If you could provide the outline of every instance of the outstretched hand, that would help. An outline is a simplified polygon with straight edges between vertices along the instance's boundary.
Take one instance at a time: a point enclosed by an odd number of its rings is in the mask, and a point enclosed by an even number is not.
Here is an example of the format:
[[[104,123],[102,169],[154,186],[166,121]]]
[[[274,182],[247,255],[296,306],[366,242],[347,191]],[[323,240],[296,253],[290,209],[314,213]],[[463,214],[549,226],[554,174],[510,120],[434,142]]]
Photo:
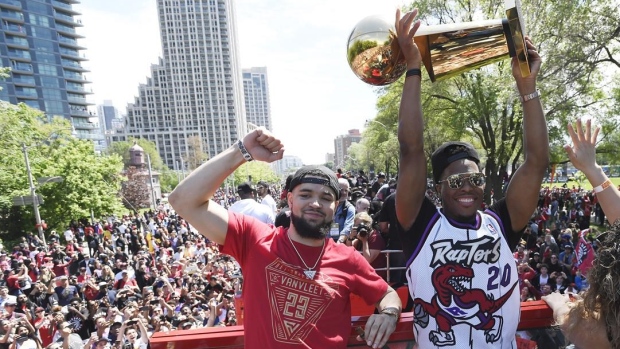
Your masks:
[[[419,11],[417,8],[412,11],[407,13],[401,17],[400,9],[397,9],[396,14],[395,23],[396,33],[399,45],[407,63],[408,69],[417,68],[421,67],[421,55],[417,45],[414,41],[414,36],[421,24],[420,20],[415,20]]]
[[[282,159],[284,152],[284,147],[280,140],[274,136],[267,130],[263,128],[259,128],[244,136],[243,143],[246,149],[255,160],[269,162],[273,162]]]
[[[576,129],[572,124],[568,124],[568,132],[571,138],[573,145],[565,145],[564,148],[571,162],[576,168],[584,173],[596,169],[596,140],[600,130],[598,127],[592,132],[591,120],[586,120],[585,132],[580,118],[576,123]]]

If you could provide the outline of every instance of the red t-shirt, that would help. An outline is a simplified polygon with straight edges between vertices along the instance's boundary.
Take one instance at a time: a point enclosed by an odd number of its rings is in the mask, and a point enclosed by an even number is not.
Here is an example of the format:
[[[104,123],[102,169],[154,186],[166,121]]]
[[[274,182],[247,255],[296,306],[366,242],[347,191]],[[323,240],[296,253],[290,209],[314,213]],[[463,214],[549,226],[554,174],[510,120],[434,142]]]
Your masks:
[[[361,255],[353,249],[342,244],[337,244],[331,239],[327,239],[323,256],[315,269],[317,273],[313,280],[307,279],[303,273],[305,269],[287,236],[287,229],[282,227],[275,228],[248,216],[229,212],[229,221],[226,239],[221,251],[234,257],[241,265],[244,275],[243,293],[245,318],[252,320],[245,322],[245,348],[346,348],[351,325],[351,313],[350,294],[355,292],[369,304],[376,304],[387,291],[388,285],[374,271]],[[313,265],[320,255],[321,248],[294,243],[307,265]]]
[[[48,345],[52,343],[53,335],[51,329],[51,325],[48,320],[48,324],[40,327],[38,331],[42,344],[44,348],[48,346]],[[45,321],[45,318],[36,318],[34,321],[34,326],[36,327],[40,322]]]

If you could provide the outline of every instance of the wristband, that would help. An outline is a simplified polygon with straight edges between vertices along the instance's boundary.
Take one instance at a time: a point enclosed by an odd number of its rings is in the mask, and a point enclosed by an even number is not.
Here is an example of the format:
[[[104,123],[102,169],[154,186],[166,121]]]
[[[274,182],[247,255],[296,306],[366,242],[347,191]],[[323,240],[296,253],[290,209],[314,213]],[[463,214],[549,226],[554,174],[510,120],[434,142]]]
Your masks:
[[[541,95],[539,90],[536,90],[535,92],[528,94],[520,96],[520,99],[523,103],[536,98],[540,97],[540,95]]]
[[[406,75],[406,77],[414,76],[418,76],[421,77],[421,69],[417,68],[415,68],[407,70]]]
[[[247,150],[244,145],[242,140],[238,140],[237,145],[245,160],[248,161],[248,162],[253,160],[253,158],[249,152]]]
[[[396,319],[398,319],[400,315],[400,311],[398,308],[394,307],[387,307],[381,310],[381,314],[389,315],[395,318]]]
[[[613,184],[610,179],[608,179],[601,184],[593,188],[593,189],[595,193],[599,193],[603,191],[607,188],[611,186]]]

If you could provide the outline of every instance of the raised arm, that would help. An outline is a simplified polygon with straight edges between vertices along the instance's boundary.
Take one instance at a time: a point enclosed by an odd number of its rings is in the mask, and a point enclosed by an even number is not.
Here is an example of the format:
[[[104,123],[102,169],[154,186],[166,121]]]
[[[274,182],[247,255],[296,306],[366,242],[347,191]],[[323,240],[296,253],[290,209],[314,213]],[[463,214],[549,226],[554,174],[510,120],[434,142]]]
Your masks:
[[[597,198],[609,222],[613,223],[620,218],[620,193],[615,185],[611,183],[600,166],[597,164],[595,150],[597,137],[600,130],[598,127],[592,132],[591,120],[587,120],[584,132],[581,119],[578,119],[575,127],[571,124],[568,125],[568,131],[573,143],[572,147],[568,145],[564,147],[572,164],[585,175],[593,187],[600,187],[600,191],[596,193]]]
[[[525,227],[536,207],[543,178],[549,163],[549,144],[547,127],[540,99],[536,94],[536,80],[541,64],[541,58],[531,40],[526,37],[526,42],[531,73],[528,77],[522,78],[517,59],[513,57],[512,64],[512,72],[520,95],[522,99],[523,115],[523,144],[525,161],[513,175],[506,193],[506,201],[514,231],[519,231]]]
[[[228,213],[226,209],[215,202],[211,200],[215,192],[230,174],[246,161],[239,147],[235,144],[202,165],[181,182],[169,196],[169,202],[175,210],[179,214],[205,236],[218,244],[224,244],[228,225]],[[258,129],[245,136],[242,142],[249,154],[256,160],[272,162],[282,158],[284,149],[280,141],[264,129]]]
[[[423,134],[423,124],[421,101],[421,75],[412,75],[405,78],[399,110],[398,133],[398,138],[400,149],[400,164],[398,178],[398,188],[395,199],[396,213],[399,222],[406,230],[412,225],[418,213],[424,198],[426,183],[426,161],[424,153]],[[420,20],[414,21],[419,10],[415,9],[401,17],[398,9],[396,13],[396,28],[398,40],[401,50],[405,57],[408,71],[421,68],[421,56],[417,46],[414,42],[413,38],[420,25]]]

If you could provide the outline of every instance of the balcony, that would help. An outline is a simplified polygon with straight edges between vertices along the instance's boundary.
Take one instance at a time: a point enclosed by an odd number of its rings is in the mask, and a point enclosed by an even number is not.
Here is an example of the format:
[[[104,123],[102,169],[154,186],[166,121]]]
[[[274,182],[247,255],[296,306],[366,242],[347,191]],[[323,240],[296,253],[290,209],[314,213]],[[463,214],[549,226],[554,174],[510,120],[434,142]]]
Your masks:
[[[75,129],[88,130],[95,130],[99,128],[96,124],[88,122],[84,123],[80,122],[81,123],[73,123],[73,125]]]
[[[76,38],[84,38],[84,36],[77,34],[75,28],[56,23],[56,30],[64,35]]]
[[[12,59],[14,59],[24,61],[31,61],[31,56],[29,51],[21,50],[12,50],[14,51],[9,50],[8,52],[8,56]]]
[[[80,105],[91,105],[94,103],[89,103],[86,98],[76,97],[68,97],[68,101],[71,103],[77,104]]]
[[[58,35],[58,40],[61,47],[65,46],[74,49],[79,50],[83,50],[86,48],[84,47],[79,45],[76,39],[72,38],[65,37],[61,35]]]
[[[87,110],[83,109],[78,109],[78,107],[76,107],[70,106],[70,115],[72,116],[76,116],[89,117],[93,116],[92,113]]]
[[[67,12],[72,14],[75,15],[79,15],[80,13],[73,10],[71,4],[68,4],[60,1],[54,0],[52,0],[52,5],[55,9],[59,9],[63,11],[63,12]]]
[[[3,21],[3,27],[7,33],[14,35],[22,36],[26,36],[27,35],[25,29],[22,25],[13,23],[7,21]]]
[[[86,72],[90,71],[86,69],[81,66],[78,62],[65,59],[62,59],[61,62],[62,62],[62,66],[68,69],[77,71],[82,72]]]
[[[77,73],[68,71],[64,71],[64,78],[69,81],[84,83],[91,83],[81,74]]]
[[[33,73],[33,69],[32,64],[28,63],[25,63],[13,61],[12,62],[11,66],[13,71],[18,72],[25,73],[23,72],[29,73]]]
[[[21,3],[19,0],[0,0],[0,7],[5,8],[13,9],[15,10],[19,10],[22,8]]]
[[[33,76],[23,75],[13,75],[11,81],[17,86],[36,86],[36,84],[35,80]]]
[[[20,23],[24,23],[24,17],[23,13],[3,9],[0,13],[0,17],[1,17],[8,20],[15,21]]]
[[[82,86],[76,86],[72,84],[67,84],[66,88],[68,92],[84,94],[91,94],[93,93],[92,90],[88,90],[86,89]]]
[[[75,19],[71,16],[63,14],[59,12],[55,11],[54,16],[57,22],[58,22],[71,25],[71,26],[75,26],[82,27],[83,25],[79,19]]]
[[[23,48],[27,48],[30,46],[29,45],[28,41],[24,38],[12,36],[7,35],[6,38],[5,43],[9,46],[18,46]]]
[[[25,99],[29,99],[34,100],[38,99],[38,96],[35,89],[30,89],[26,90],[16,90],[16,97],[18,98]]]
[[[97,133],[77,133],[77,137],[80,139],[95,140],[101,140],[105,139],[104,135]]]
[[[59,52],[60,50],[61,57],[68,58],[76,60],[84,61],[88,60],[83,56],[80,56],[79,52],[76,50],[72,50],[61,47],[60,46]]]

